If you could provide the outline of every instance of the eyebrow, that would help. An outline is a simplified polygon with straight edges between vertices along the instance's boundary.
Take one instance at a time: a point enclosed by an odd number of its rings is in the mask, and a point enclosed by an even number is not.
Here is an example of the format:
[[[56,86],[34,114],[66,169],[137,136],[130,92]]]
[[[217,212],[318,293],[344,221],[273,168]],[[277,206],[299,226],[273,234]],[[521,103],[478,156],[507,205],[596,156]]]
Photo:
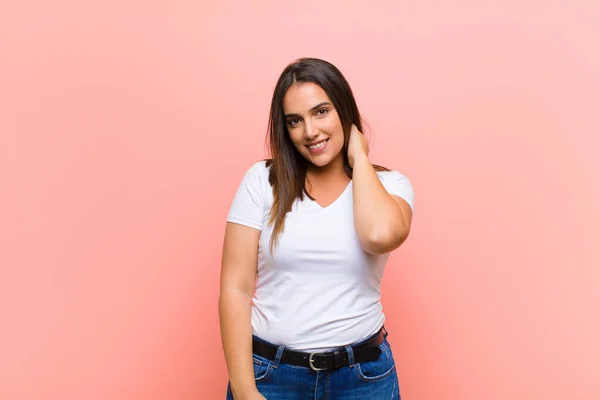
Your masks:
[[[327,102],[322,102],[318,104],[310,109],[309,111],[312,112],[325,105],[331,105],[331,103]],[[286,114],[285,117],[287,119],[293,117],[300,117],[300,115],[298,114]]]

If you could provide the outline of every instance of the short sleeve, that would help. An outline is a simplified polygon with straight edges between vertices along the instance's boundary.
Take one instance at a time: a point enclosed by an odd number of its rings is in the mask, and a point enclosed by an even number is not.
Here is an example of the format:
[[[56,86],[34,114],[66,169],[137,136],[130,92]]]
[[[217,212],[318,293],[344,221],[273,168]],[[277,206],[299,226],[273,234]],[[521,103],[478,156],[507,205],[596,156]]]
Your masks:
[[[242,180],[234,197],[228,214],[227,221],[251,227],[262,231],[263,219],[263,186],[261,169],[262,169],[261,163],[255,163],[249,169]]]
[[[379,173],[380,178],[385,188],[390,194],[398,196],[405,200],[410,206],[412,211],[414,212],[414,191],[411,183],[407,177],[396,171],[384,171]]]

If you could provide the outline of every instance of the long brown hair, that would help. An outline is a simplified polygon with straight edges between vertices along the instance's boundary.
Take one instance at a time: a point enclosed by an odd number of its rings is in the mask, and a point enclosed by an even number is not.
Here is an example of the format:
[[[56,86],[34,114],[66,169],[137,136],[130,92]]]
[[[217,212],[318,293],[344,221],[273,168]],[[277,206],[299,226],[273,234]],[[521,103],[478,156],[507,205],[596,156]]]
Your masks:
[[[270,247],[272,251],[284,229],[284,222],[286,214],[290,211],[296,198],[302,200],[305,195],[312,199],[306,188],[306,174],[308,167],[308,162],[298,151],[293,144],[286,126],[283,108],[283,99],[287,91],[293,84],[311,82],[320,86],[326,93],[333,104],[340,119],[344,134],[344,144],[342,150],[345,174],[352,179],[352,169],[349,164],[347,153],[351,128],[353,124],[362,132],[361,117],[353,94],[349,84],[341,72],[332,64],[324,60],[313,58],[300,58],[287,66],[278,79],[273,95],[270,110],[267,137],[270,145],[271,159],[267,160],[267,166],[271,166],[269,176],[269,182],[272,187],[274,200],[268,222],[273,225]],[[388,170],[380,166],[373,166],[377,170]]]

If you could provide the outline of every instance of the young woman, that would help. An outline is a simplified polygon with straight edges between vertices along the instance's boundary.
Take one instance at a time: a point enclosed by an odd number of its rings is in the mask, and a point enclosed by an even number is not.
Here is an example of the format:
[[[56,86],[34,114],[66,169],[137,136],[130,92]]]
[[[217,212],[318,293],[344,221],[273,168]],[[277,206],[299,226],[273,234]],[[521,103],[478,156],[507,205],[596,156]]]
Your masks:
[[[399,172],[372,165],[368,156],[368,144],[362,133],[361,119],[350,85],[334,65],[320,59],[302,58],[289,65],[280,76],[273,94],[269,123],[271,159],[253,164],[246,173],[231,205],[224,239],[219,306],[221,333],[229,376],[227,398],[239,400],[318,399],[400,399],[394,360],[385,328],[380,295],[380,283],[389,253],[400,246],[408,236],[411,224],[414,193],[409,180]]]

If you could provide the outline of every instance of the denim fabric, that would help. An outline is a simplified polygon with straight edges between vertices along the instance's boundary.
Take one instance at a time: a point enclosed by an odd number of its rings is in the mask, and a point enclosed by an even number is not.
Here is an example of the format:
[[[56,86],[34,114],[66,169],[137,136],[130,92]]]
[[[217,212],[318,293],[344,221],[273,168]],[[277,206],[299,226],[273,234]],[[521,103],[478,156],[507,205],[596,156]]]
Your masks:
[[[350,345],[346,347],[350,354],[351,365],[333,370],[315,372],[308,368],[279,363],[283,347],[279,351],[275,361],[270,360],[256,355],[253,356],[255,379],[258,390],[268,400],[395,400],[400,400],[400,390],[391,347],[386,338],[379,347],[382,351],[380,357],[374,361],[362,363],[354,363]],[[229,384],[226,399],[233,399]]]

